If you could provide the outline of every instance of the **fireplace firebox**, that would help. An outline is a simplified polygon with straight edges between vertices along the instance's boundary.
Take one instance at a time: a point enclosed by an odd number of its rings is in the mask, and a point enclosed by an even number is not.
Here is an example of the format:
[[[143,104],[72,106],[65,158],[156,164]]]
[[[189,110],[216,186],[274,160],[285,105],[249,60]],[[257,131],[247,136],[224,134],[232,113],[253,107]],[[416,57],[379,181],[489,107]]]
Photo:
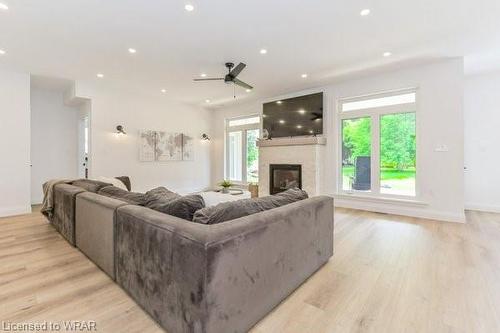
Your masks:
[[[275,194],[286,190],[292,188],[298,188],[302,189],[302,172],[301,165],[287,164],[270,164],[270,194]]]

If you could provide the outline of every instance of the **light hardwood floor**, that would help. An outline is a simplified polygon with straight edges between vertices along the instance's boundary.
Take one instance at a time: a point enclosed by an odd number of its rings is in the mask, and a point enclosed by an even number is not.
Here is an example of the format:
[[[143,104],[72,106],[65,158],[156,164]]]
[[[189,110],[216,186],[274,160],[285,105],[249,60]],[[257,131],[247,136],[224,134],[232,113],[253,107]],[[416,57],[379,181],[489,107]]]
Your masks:
[[[274,332],[500,332],[500,214],[467,212],[467,224],[457,224],[342,209],[337,209],[335,216],[335,255],[330,261],[271,313],[253,328],[253,333]],[[0,219],[0,321],[17,322],[60,322],[66,320],[96,320],[98,332],[161,332],[160,328],[113,282],[76,249],[67,244],[37,212],[29,215]]]

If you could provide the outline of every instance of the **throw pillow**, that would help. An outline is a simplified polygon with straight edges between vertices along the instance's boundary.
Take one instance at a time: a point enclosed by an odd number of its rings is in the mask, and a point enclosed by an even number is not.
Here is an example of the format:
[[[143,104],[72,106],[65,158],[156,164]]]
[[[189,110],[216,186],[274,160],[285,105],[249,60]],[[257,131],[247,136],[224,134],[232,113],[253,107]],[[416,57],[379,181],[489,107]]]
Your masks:
[[[260,198],[245,199],[223,203],[213,206],[207,207],[195,212],[193,218],[193,222],[205,224],[215,224],[235,219],[275,208],[301,200],[308,198],[307,192],[297,188],[293,188],[277,194]]]
[[[145,206],[145,197],[144,193],[130,192],[114,186],[108,186],[99,190],[98,194],[116,199],[126,202],[130,204]]]
[[[147,207],[166,214],[174,216],[191,221],[195,212],[205,207],[204,199],[199,195],[191,195],[181,196],[177,195],[177,197],[168,199],[169,200],[161,199],[155,200],[147,203],[146,206]]]

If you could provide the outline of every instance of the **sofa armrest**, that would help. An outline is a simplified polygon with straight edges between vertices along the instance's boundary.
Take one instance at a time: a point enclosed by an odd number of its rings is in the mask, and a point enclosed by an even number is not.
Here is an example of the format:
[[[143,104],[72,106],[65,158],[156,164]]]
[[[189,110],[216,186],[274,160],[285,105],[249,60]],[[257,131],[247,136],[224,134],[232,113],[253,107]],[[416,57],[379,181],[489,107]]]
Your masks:
[[[78,195],[76,199],[75,232],[76,245],[80,250],[113,279],[115,275],[114,268],[114,225],[116,209],[128,204],[122,201],[100,195],[90,192],[86,192]]]
[[[54,186],[53,202],[54,208],[53,215],[50,221],[57,231],[73,246],[75,246],[75,206],[76,196],[81,193],[86,191],[82,188],[67,184],[58,184]]]

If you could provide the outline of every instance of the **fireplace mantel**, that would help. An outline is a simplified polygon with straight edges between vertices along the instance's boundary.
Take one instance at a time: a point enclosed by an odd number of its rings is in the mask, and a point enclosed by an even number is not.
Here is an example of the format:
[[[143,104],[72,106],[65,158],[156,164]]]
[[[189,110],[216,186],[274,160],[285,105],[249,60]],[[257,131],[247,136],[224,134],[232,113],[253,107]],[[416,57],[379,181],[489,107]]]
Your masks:
[[[310,136],[312,137],[302,137],[280,138],[276,138],[269,140],[261,140],[257,141],[257,146],[260,147],[284,146],[310,145],[326,145],[326,137],[316,137]]]

